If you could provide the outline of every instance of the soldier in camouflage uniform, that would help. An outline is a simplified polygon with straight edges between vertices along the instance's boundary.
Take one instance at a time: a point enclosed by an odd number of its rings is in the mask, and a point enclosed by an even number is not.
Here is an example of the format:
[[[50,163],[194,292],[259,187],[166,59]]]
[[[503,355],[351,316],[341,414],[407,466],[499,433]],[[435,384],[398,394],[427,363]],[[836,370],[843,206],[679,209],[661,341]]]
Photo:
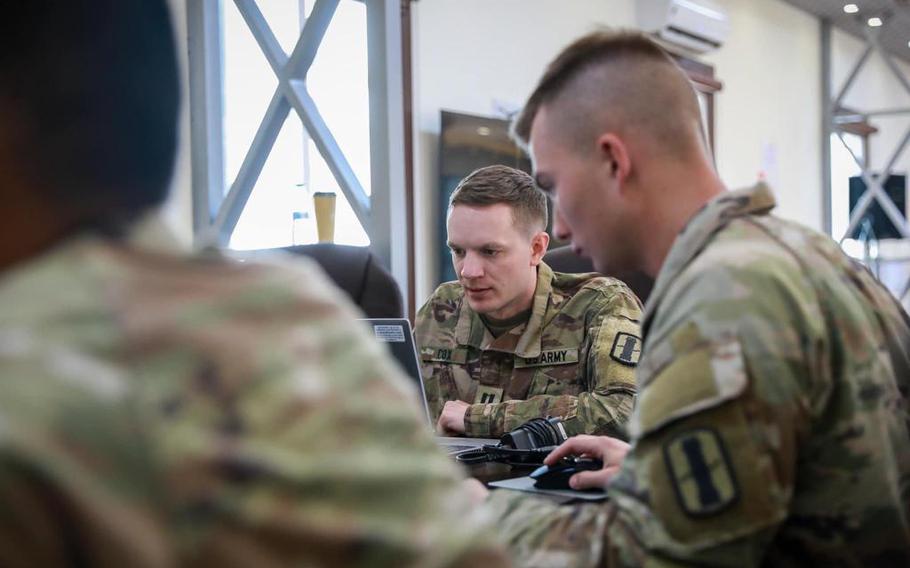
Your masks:
[[[590,252],[596,266],[633,264],[658,277],[643,320],[644,346],[638,370],[639,397],[630,422],[631,445],[605,437],[575,437],[547,458],[551,463],[568,454],[588,454],[604,459],[605,469],[573,476],[576,489],[609,483],[610,504],[566,508],[500,491],[491,502],[520,564],[530,566],[661,565],[768,566],[910,566],[910,320],[884,287],[826,236],[770,215],[775,199],[765,185],[729,193],[724,190],[703,147],[695,96],[684,75],[654,43],[638,34],[602,32],[577,40],[551,64],[517,123],[516,132],[530,145],[540,186],[553,194],[564,223],[555,230]],[[605,209],[627,215],[624,225],[602,225]],[[630,231],[622,244],[604,237],[614,229]],[[650,119],[661,108],[660,123]]]
[[[123,223],[163,200],[175,150],[178,89],[175,52],[164,0],[60,0],[23,3],[0,18],[0,191],[6,217],[0,228],[0,566],[452,566],[505,565],[504,559],[485,533],[483,520],[471,511],[454,465],[441,453],[420,418],[416,390],[355,319],[355,310],[315,267],[240,264],[216,258],[192,259],[174,250],[156,222]],[[46,113],[62,122],[45,122]]]
[[[475,171],[462,182],[452,195],[448,223],[448,239],[459,281],[442,284],[421,309],[415,323],[428,402],[442,432],[480,437],[499,436],[535,417],[561,416],[568,434],[597,433],[625,437],[623,427],[631,411],[634,394],[634,371],[640,350],[639,330],[640,302],[622,281],[593,274],[556,274],[540,260],[548,244],[546,200],[527,173],[503,166],[493,166]]]

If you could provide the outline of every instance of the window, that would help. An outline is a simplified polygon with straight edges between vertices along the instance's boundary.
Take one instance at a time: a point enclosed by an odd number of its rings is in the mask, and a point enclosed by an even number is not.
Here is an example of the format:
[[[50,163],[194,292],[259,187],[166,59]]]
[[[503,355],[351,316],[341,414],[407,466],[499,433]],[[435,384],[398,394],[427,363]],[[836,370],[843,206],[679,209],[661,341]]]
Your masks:
[[[336,194],[335,243],[352,245],[369,245],[370,240],[314,142],[295,113],[290,113],[283,123],[230,238],[230,248],[259,249],[317,242],[312,193],[328,191]],[[370,195],[369,100],[367,83],[366,9],[364,3],[348,1],[339,3],[306,77],[307,88],[366,194]],[[236,179],[270,100],[278,85],[278,80],[237,6],[225,2],[222,6],[224,105],[223,115],[225,172],[227,181]],[[313,2],[281,0],[259,0],[257,4],[283,50],[290,54],[312,8]]]
[[[670,51],[670,55],[688,76],[696,92],[705,130],[705,136],[709,150],[713,157],[715,150],[715,94],[722,90],[722,83],[716,79],[714,67],[681,54]]]

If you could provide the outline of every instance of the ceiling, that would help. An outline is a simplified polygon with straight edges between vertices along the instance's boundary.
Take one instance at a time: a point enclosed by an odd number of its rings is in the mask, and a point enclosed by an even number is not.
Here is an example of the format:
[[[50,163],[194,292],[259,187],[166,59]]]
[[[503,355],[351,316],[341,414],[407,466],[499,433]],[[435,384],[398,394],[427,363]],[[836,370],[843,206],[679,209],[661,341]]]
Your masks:
[[[782,0],[787,3],[797,7],[809,13],[828,20],[835,26],[863,40],[868,29],[867,20],[872,17],[879,17],[884,21],[880,38],[882,45],[892,54],[910,63],[910,4],[910,0]],[[859,9],[859,13],[849,14],[844,12],[844,5],[854,3]]]

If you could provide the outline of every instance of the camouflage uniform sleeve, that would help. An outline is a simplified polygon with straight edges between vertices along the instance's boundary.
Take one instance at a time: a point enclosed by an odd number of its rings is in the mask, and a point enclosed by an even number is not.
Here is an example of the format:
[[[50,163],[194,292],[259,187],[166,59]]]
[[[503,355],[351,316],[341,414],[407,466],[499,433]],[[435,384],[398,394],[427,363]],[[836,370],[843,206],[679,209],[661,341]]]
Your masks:
[[[567,429],[573,434],[587,433],[608,435],[627,440],[626,425],[631,414],[636,390],[636,379],[635,374],[641,350],[640,328],[641,310],[639,301],[630,290],[624,289],[615,290],[605,308],[592,320],[588,335],[590,344],[588,350],[588,376],[589,392],[580,394],[576,419],[567,421]]]
[[[568,435],[587,434],[603,434],[627,440],[625,427],[632,410],[635,394],[635,370],[641,348],[640,327],[641,308],[637,298],[625,288],[611,287],[600,300],[594,303],[585,318],[587,327],[585,351],[587,358],[585,380],[587,390],[577,395],[538,395],[523,401],[515,400],[494,404],[475,404],[470,406],[465,416],[466,434],[470,436],[485,436],[493,432],[507,432],[533,418],[545,416],[561,416]]]
[[[598,503],[560,505],[553,501],[522,492],[507,490],[494,490],[485,506],[497,521],[497,534],[504,546],[508,547],[514,565],[528,568],[547,567],[584,568],[602,566],[604,561],[605,532],[608,521],[616,512],[610,504]]]
[[[489,505],[507,531],[508,544],[517,558],[530,560],[529,565],[543,565],[549,554],[570,554],[565,565],[594,566],[700,565],[725,566],[757,566],[763,563],[763,550],[786,515],[794,486],[795,448],[801,428],[805,428],[806,399],[797,387],[797,377],[808,376],[793,342],[799,340],[794,329],[786,327],[787,316],[777,306],[743,305],[748,299],[730,297],[743,291],[727,278],[708,277],[691,283],[686,294],[664,300],[667,310],[659,316],[674,324],[652,332],[661,333],[656,342],[649,343],[639,371],[639,395],[629,426],[633,443],[620,471],[609,486],[610,504],[595,511],[590,505],[560,506],[536,503],[523,496],[494,496]],[[763,315],[743,322],[743,310]],[[525,522],[526,535],[514,528]],[[717,289],[718,284],[731,286],[726,292]],[[584,543],[585,551],[578,551],[577,543]]]
[[[726,566],[757,566],[763,564],[766,547],[787,515],[795,485],[797,449],[809,430],[809,414],[828,386],[816,367],[822,360],[817,350],[824,340],[820,314],[812,312],[817,303],[799,283],[799,273],[718,266],[684,278],[661,303],[639,371],[639,392],[636,409],[629,424],[633,444],[609,490],[619,513],[608,528],[608,545],[625,565],[641,565],[657,560],[686,564]]]
[[[175,535],[191,565],[449,566],[502,565],[506,563],[485,532],[486,520],[468,504],[456,466],[438,449],[420,417],[417,391],[354,318],[353,310],[342,306],[338,293],[325,291],[321,302],[286,292],[305,281],[309,290],[328,286],[310,273],[233,299],[226,312],[233,316],[222,322],[207,318],[206,325],[220,328],[231,341],[210,360],[198,362],[196,378],[170,390],[164,386],[153,406],[163,409],[154,434],[164,472]]]

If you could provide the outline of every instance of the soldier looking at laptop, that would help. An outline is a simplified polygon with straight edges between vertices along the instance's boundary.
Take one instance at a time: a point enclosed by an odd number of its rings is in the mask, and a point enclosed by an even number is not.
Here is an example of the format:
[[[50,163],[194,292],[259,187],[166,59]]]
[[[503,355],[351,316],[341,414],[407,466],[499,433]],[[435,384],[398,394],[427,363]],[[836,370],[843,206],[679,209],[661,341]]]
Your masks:
[[[416,329],[427,399],[440,434],[481,437],[498,436],[533,418],[551,416],[562,417],[567,434],[598,433],[625,438],[623,426],[632,409],[635,390],[634,375],[641,344],[639,337],[640,302],[629,288],[619,280],[594,274],[564,274],[554,272],[541,260],[548,247],[546,199],[527,173],[504,166],[490,166],[473,172],[460,183],[451,197],[447,224],[448,244],[459,281],[442,284],[417,314]]]

